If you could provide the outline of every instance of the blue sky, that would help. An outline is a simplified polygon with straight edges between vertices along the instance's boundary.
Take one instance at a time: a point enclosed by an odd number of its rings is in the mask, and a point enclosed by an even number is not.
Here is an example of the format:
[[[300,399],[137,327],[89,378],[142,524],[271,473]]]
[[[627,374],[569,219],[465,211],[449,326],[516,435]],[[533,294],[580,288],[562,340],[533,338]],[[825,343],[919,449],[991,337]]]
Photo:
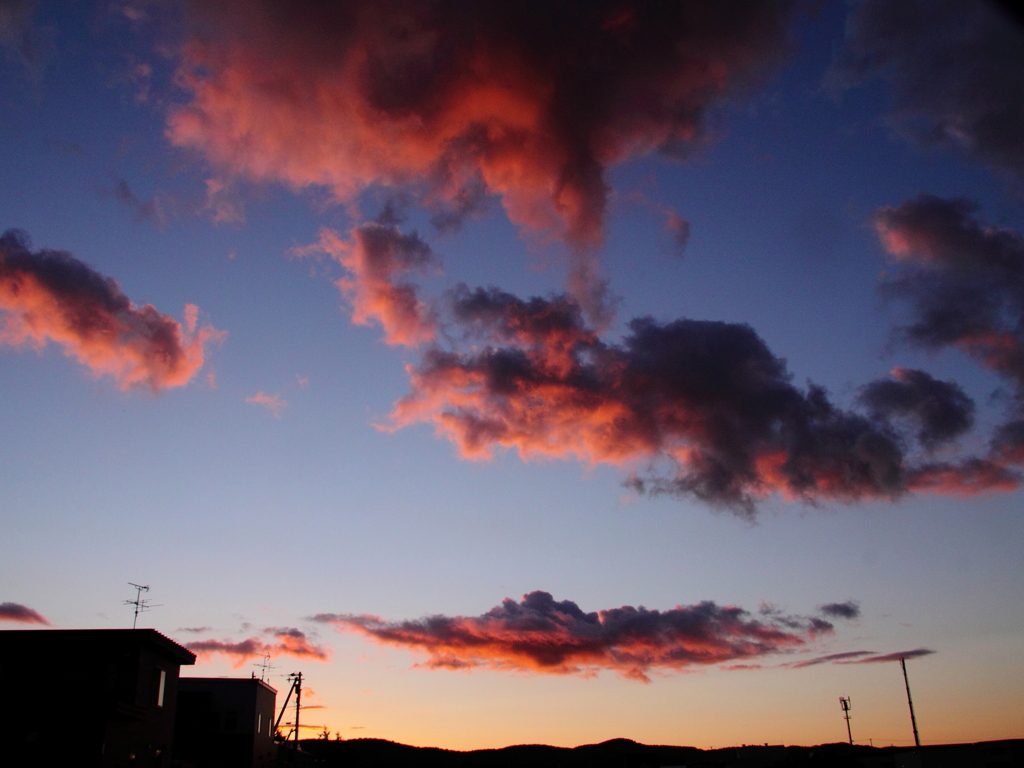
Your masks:
[[[989,6],[948,2],[931,16],[905,1],[905,55],[839,89],[835,74],[857,43],[886,51],[876,3],[764,8],[782,26],[774,43],[751,32],[752,64],[705,104],[686,158],[626,149],[600,168],[608,191],[600,246],[574,243],[564,208],[547,232],[506,213],[512,194],[538,195],[524,186],[490,194],[453,234],[433,228],[429,178],[363,184],[345,198],[335,187],[252,170],[279,149],[255,126],[235,164],[217,155],[217,122],[190,147],[172,134],[175,116],[200,107],[198,91],[185,77],[203,33],[257,54],[273,26],[233,27],[235,4],[61,3],[10,1],[0,4],[0,228],[27,232],[30,264],[45,249],[61,250],[117,283],[136,309],[147,303],[184,326],[186,304],[199,306],[198,323],[224,333],[204,344],[202,363],[183,385],[128,386],[64,353],[61,343],[0,345],[0,601],[32,608],[57,628],[131,626],[129,582],[149,584],[156,608],[142,620],[180,642],[265,643],[281,676],[301,667],[319,706],[310,716],[342,734],[457,748],[536,742],[572,745],[622,736],[656,744],[819,743],[845,738],[837,696],[852,696],[855,740],[905,744],[911,740],[898,664],[792,666],[833,652],[934,650],[909,663],[923,741],[934,742],[1021,737],[1008,705],[1020,696],[1022,525],[1012,449],[989,443],[1020,406],[1014,376],[965,353],[964,341],[926,349],[899,342],[893,329],[914,320],[912,302],[881,297],[879,284],[911,266],[886,253],[876,212],[922,198],[975,200],[979,232],[1008,232],[1009,254],[1022,258],[1021,166],[1007,147],[970,130],[981,101],[911,103],[901,91],[927,53],[949,39],[983,86],[994,70],[1020,83],[1022,58],[1000,60],[998,42],[1021,32]],[[387,345],[379,321],[354,325],[352,302],[331,282],[353,274],[327,255],[299,256],[327,227],[346,243],[403,193],[405,218],[389,232],[418,235],[434,254],[435,266],[400,274],[446,322],[435,344],[468,358],[501,337],[465,341],[445,302],[459,283],[587,305],[566,279],[574,259],[601,266],[615,312],[601,324],[582,310],[573,332],[597,332],[607,348],[626,349],[631,318],[651,316],[660,328],[680,318],[748,325],[785,366],[798,393],[820,384],[836,409],[868,420],[863,388],[901,366],[956,385],[975,405],[975,426],[930,452],[906,436],[898,415],[871,428],[899,431],[907,477],[924,466],[963,467],[970,458],[995,462],[1003,483],[970,496],[915,492],[908,478],[890,500],[865,491],[856,500],[816,490],[801,498],[762,475],[753,508],[684,493],[642,494],[624,483],[635,472],[671,482],[690,470],[664,454],[624,444],[619,464],[551,452],[524,462],[514,442],[493,442],[490,460],[468,460],[428,423],[381,431],[431,346]],[[651,663],[648,684],[624,677],[613,655],[632,652],[616,640],[601,655],[549,666],[495,647],[462,655],[426,634],[416,643],[384,639],[316,614],[414,621],[434,615],[481,632],[495,630],[488,610],[537,590],[577,604],[585,613],[641,605],[660,614],[710,601],[791,634],[794,642],[697,661],[664,629],[676,661]],[[206,654],[188,675],[250,674],[254,658],[240,652]],[[234,80],[207,59],[203,73],[236,105],[256,98],[253,84]],[[272,630],[295,629],[329,661],[287,651]],[[966,133],[928,142],[921,131],[944,120]],[[666,225],[670,209],[690,227],[682,250]],[[296,19],[282,21],[282,34],[331,36]],[[991,113],[1012,126],[1021,105],[991,102]],[[269,127],[289,116],[287,105],[271,101],[262,116]],[[821,613],[830,603],[857,606],[849,619]],[[8,300],[0,314],[9,329],[20,311]],[[277,410],[246,401],[260,393],[281,403]],[[831,632],[811,632],[814,616],[829,618]],[[610,15],[607,24],[628,29],[634,17]],[[330,166],[334,184],[354,159]],[[972,21],[942,28],[946,12]],[[503,617],[501,633],[522,631]]]

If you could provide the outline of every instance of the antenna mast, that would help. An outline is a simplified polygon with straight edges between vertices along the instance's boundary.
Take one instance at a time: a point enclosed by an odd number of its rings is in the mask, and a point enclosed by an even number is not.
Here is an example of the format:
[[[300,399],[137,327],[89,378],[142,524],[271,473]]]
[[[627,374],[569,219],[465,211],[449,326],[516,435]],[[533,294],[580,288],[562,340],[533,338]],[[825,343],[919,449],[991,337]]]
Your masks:
[[[154,607],[159,607],[159,605],[152,605],[148,599],[141,598],[141,594],[150,590],[149,585],[141,585],[129,582],[130,586],[134,587],[137,593],[135,600],[125,600],[123,604],[134,606],[133,630],[136,629],[139,614],[149,610]]]
[[[259,679],[264,682],[266,682],[265,678],[268,670],[277,668],[275,667],[277,666],[270,663],[271,656],[268,653],[262,656],[263,661],[259,663],[254,663],[254,666],[261,669],[261,675]]]
[[[899,660],[903,673],[910,712],[916,748],[920,748],[920,743],[917,725],[909,685],[905,663],[905,658],[902,656]]]
[[[843,708],[843,715],[846,719],[846,734],[850,740],[850,746],[853,747],[853,733],[850,729],[850,696],[839,696],[839,706]]]

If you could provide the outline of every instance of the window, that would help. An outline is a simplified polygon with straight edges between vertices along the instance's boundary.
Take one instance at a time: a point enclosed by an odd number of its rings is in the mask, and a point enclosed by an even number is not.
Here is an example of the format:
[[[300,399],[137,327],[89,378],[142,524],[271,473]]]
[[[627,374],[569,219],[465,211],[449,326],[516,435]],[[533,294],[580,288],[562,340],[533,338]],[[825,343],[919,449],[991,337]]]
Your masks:
[[[166,688],[166,671],[158,668],[154,670],[153,702],[155,706],[162,707],[164,703],[165,692]]]

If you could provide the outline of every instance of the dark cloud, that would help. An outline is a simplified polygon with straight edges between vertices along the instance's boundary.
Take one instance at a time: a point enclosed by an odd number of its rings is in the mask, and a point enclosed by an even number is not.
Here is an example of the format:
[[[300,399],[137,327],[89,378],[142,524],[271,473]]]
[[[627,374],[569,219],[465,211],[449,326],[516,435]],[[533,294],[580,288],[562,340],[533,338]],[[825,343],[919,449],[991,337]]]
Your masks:
[[[795,387],[786,365],[747,324],[682,319],[662,324],[650,318],[634,318],[620,343],[605,342],[582,304],[570,293],[524,299],[495,288],[455,287],[438,303],[426,304],[403,275],[439,262],[425,242],[390,225],[371,223],[355,227],[349,242],[324,229],[319,244],[299,251],[328,252],[351,274],[338,283],[353,301],[355,321],[377,320],[385,328],[385,341],[413,346],[430,343],[418,363],[408,367],[413,391],[395,404],[387,430],[429,422],[467,458],[486,459],[497,450],[513,448],[525,459],[552,457],[618,465],[631,473],[626,485],[642,493],[687,495],[751,516],[760,500],[773,494],[806,502],[895,499],[909,491],[971,495],[1014,490],[1021,480],[998,456],[908,460],[906,450],[915,441],[931,454],[971,429],[975,405],[959,386],[917,370],[895,368],[892,379],[869,383],[858,395],[864,414],[835,406],[820,386]],[[900,272],[888,281],[886,291],[912,300],[914,320],[900,336],[933,346],[955,342],[1004,373],[1013,369],[1013,346],[1002,341],[1012,332],[1010,311],[984,316],[989,334],[942,336],[935,328],[956,311],[964,315],[984,301],[949,307],[948,295],[969,289],[962,273],[983,273],[976,290],[1016,307],[1013,281],[1024,258],[1017,233],[984,227],[970,219],[968,204],[924,196],[904,205],[879,211],[874,221],[885,246],[901,260]],[[1009,442],[1017,431],[1002,430],[999,452],[1012,457],[1018,452]]]
[[[538,591],[524,595],[519,602],[509,599],[479,617],[433,615],[419,620],[392,622],[368,615],[320,614],[310,620],[336,625],[339,630],[360,632],[376,642],[429,653],[428,667],[455,669],[479,667],[528,671],[550,674],[593,674],[601,670],[612,670],[628,678],[648,682],[651,670],[681,670],[696,666],[751,659],[800,648],[819,635],[833,631],[831,625],[784,614],[759,620],[740,608],[720,606],[710,601],[663,611],[627,606],[586,614],[572,601],[555,601],[549,593]]]
[[[469,458],[487,458],[497,447],[516,448],[523,457],[567,457],[626,466],[663,462],[672,470],[632,481],[637,490],[695,495],[704,501],[750,513],[757,500],[773,493],[808,501],[895,498],[905,491],[902,450],[891,431],[862,416],[835,408],[821,387],[795,388],[785,365],[748,325],[682,319],[663,325],[649,318],[635,319],[621,345],[606,344],[585,324],[579,305],[567,295],[523,300],[498,290],[455,290],[450,306],[456,325],[468,335],[465,352],[431,348],[411,371],[413,391],[397,403],[391,418],[394,429],[417,422],[431,422]]]
[[[134,306],[113,279],[102,276],[66,252],[49,250],[32,251],[26,234],[9,229],[0,240],[0,343],[44,347],[50,340],[63,346],[65,354],[76,358],[98,375],[110,375],[123,390],[142,386],[155,391],[187,384],[203,365],[205,344],[224,336],[209,325],[197,329],[198,307],[186,305],[186,327],[149,305]]]
[[[0,47],[6,49],[8,55],[21,61],[34,79],[38,79],[42,68],[42,59],[52,46],[52,42],[49,38],[49,30],[41,30],[32,22],[36,6],[35,0],[0,0]]]
[[[903,339],[932,350],[954,345],[1010,380],[1020,393],[1024,388],[1024,237],[1015,231],[983,225],[973,214],[977,207],[970,201],[922,195],[895,208],[883,208],[875,215],[875,226],[886,249],[899,260],[902,270],[883,285],[883,292],[909,301],[914,313],[913,322],[899,330]]]
[[[49,626],[51,623],[40,614],[34,610],[23,605],[11,602],[4,602],[0,604],[0,621],[6,621],[19,623],[38,624]]]
[[[840,603],[832,603],[821,606],[819,609],[822,614],[831,618],[852,620],[860,617],[861,613],[859,604],[856,601],[850,600]]]
[[[1006,423],[997,427],[992,440],[992,450],[994,455],[1004,462],[1020,465],[1024,465],[1024,420],[1017,419]]]
[[[996,430],[988,463],[971,462],[967,466],[976,478],[995,475],[998,463],[1022,463],[1024,431],[1020,426],[1024,413],[1024,237],[1016,231],[988,225],[976,217],[976,205],[966,200],[922,195],[893,208],[882,208],[873,220],[883,245],[897,259],[898,269],[882,286],[883,293],[909,302],[912,322],[897,330],[899,339],[929,349],[957,348],[1006,380],[1013,391],[1009,422]]]
[[[893,98],[893,119],[900,130],[925,143],[954,146],[975,160],[1017,175],[1024,175],[1024,100],[1019,96],[1024,78],[1024,30],[994,3],[971,0],[864,0],[853,4],[847,23],[847,37],[830,74],[833,85],[846,88],[879,77],[889,81]]]
[[[879,380],[866,385],[860,392],[860,400],[874,418],[889,421],[895,418],[911,419],[916,428],[916,437],[925,448],[932,450],[964,434],[973,427],[975,404],[955,382],[937,380],[924,371],[896,367],[892,373],[894,380]]]

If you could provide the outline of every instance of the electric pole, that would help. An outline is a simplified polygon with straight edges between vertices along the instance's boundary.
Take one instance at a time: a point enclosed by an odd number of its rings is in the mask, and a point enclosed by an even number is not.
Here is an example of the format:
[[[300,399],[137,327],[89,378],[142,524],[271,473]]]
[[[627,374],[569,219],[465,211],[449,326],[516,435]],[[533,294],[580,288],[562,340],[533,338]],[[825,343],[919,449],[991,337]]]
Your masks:
[[[915,744],[917,748],[920,748],[920,741],[916,721],[907,674],[905,662],[905,658],[902,657],[899,659],[904,678],[908,702],[912,722]]]

